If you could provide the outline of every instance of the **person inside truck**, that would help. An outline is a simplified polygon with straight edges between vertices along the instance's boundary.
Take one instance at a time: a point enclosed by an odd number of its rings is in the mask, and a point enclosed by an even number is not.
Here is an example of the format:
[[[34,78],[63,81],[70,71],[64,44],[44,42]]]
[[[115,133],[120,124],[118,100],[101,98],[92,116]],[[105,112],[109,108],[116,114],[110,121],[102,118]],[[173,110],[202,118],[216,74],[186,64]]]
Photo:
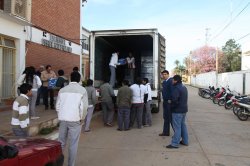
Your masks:
[[[128,67],[130,80],[129,81],[131,85],[134,84],[134,80],[135,70],[136,66],[135,68],[135,59],[132,53],[130,52],[129,51],[129,56],[126,58]]]
[[[121,64],[117,62],[119,61],[118,60],[119,52],[117,51],[113,53],[111,57],[109,65],[111,76],[110,75],[110,80],[109,82],[112,87],[113,88],[114,88],[116,80],[116,66]]]

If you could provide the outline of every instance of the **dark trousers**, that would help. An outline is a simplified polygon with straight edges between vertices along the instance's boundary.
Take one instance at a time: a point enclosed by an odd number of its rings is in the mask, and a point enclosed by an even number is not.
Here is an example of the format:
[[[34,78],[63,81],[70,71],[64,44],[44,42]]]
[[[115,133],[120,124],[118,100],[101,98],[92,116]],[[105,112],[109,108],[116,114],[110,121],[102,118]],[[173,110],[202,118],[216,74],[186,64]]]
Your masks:
[[[43,87],[43,98],[45,106],[46,107],[48,107],[48,96],[50,96],[50,106],[53,107],[54,107],[54,90],[52,89],[48,89],[48,87]]]
[[[28,137],[28,133],[27,129],[24,129],[20,127],[16,127],[12,128],[12,130],[15,136],[22,137]]]
[[[164,119],[163,132],[164,135],[170,135],[170,125],[172,122],[172,117],[171,108],[171,104],[170,104],[166,101],[164,101],[163,104],[163,117]]]
[[[130,127],[134,127],[133,126],[136,118],[137,122],[137,126],[138,128],[142,128],[142,119],[143,113],[144,103],[139,103],[141,104],[132,104],[132,106],[130,116]]]
[[[129,129],[130,117],[130,108],[118,108],[118,127],[121,131],[123,128],[124,125],[124,129],[127,130]]]

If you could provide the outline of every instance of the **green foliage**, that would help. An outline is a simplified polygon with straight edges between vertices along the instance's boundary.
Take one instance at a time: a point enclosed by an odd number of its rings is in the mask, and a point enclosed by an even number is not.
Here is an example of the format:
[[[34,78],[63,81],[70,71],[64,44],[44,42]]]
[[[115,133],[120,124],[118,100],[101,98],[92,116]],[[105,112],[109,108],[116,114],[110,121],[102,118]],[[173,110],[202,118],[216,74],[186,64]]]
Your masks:
[[[56,129],[58,128],[56,127],[49,127],[45,128],[42,128],[39,132],[39,134],[44,135],[50,134],[51,133]]]
[[[230,39],[226,42],[225,46],[222,47],[222,50],[227,61],[226,70],[226,72],[238,71],[241,70],[241,55],[240,57],[241,51],[241,46],[239,44],[238,45],[234,39]]]
[[[177,74],[181,75],[185,74],[186,70],[186,67],[184,65],[180,65],[180,62],[177,60],[174,62],[176,66],[174,69],[174,73]]]

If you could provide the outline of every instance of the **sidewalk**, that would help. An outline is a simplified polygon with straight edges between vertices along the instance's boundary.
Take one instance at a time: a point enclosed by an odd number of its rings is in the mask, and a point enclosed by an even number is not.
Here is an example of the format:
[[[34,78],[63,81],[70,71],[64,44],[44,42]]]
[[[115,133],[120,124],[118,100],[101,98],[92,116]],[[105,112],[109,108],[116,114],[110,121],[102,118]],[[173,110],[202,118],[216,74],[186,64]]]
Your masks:
[[[50,109],[45,111],[44,109],[44,105],[40,105],[36,107],[36,114],[41,118],[34,120],[30,120],[31,122],[31,126],[29,129],[29,133],[33,136],[37,135],[39,133],[40,129],[47,127],[52,127],[57,125],[58,123],[57,114],[55,110],[50,110]],[[10,124],[12,115],[12,111],[10,108],[9,110],[1,111],[0,114],[0,124],[1,122],[0,129],[0,135],[12,135],[11,126]]]

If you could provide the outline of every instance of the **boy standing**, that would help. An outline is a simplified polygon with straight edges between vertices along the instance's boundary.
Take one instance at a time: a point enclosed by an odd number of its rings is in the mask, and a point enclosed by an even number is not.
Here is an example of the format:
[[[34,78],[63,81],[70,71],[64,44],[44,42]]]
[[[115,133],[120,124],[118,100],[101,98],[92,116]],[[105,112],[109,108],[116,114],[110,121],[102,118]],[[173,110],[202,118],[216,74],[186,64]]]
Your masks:
[[[123,129],[123,124],[124,126],[124,130],[129,130],[130,116],[130,111],[132,95],[132,91],[128,86],[129,82],[126,80],[125,79],[122,83],[123,86],[118,90],[117,98],[118,112],[118,129],[116,130],[122,131]]]
[[[61,144],[63,150],[66,145],[68,139],[69,140],[69,144],[68,149],[69,149],[68,160],[68,166],[74,166],[77,154],[78,144],[80,136],[82,126],[84,118],[85,117],[87,113],[88,103],[88,98],[87,91],[81,86],[79,84],[81,76],[78,72],[72,72],[70,77],[71,82],[66,86],[60,90],[58,94],[56,106],[56,110],[58,114],[59,124],[59,135],[58,139]]]
[[[30,121],[29,118],[29,97],[32,96],[32,90],[31,92],[32,86],[29,84],[25,83],[20,86],[20,96],[18,96],[15,100],[13,104],[12,118],[11,122],[12,128],[12,130],[15,136],[23,137],[27,137],[28,136],[28,132],[27,129]]]

